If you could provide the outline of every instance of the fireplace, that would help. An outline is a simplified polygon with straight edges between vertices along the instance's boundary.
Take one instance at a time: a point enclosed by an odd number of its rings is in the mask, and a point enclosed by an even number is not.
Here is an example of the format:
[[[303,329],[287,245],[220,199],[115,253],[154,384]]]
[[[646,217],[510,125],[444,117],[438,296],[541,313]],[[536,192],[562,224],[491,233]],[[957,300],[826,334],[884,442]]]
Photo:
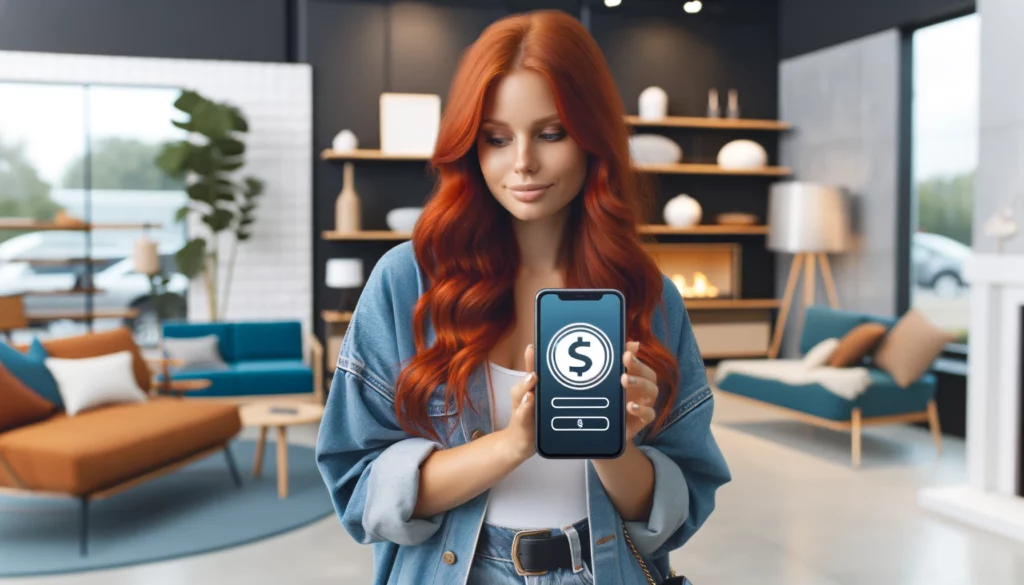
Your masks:
[[[965,484],[925,489],[919,495],[919,503],[925,508],[965,523],[1024,542],[1024,447],[1021,427],[1024,418],[1024,255],[997,255],[975,254],[964,262],[964,275],[970,286],[970,343],[967,391],[966,476]]]
[[[694,298],[739,298],[741,289],[740,282],[740,245],[735,243],[713,244],[666,243],[662,244],[649,244],[645,247],[660,269],[676,286],[682,296],[687,299]]]

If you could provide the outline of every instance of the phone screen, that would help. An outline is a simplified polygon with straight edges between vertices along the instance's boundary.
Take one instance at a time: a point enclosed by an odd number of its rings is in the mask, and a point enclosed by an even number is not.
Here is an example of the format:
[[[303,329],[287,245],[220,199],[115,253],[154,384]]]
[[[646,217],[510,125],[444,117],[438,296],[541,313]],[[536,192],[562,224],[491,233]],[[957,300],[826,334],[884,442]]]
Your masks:
[[[535,369],[538,374],[536,394],[537,451],[545,458],[598,458],[617,457],[624,448],[624,404],[621,380],[624,337],[624,298],[620,292],[612,289],[543,289],[536,295],[536,318]]]

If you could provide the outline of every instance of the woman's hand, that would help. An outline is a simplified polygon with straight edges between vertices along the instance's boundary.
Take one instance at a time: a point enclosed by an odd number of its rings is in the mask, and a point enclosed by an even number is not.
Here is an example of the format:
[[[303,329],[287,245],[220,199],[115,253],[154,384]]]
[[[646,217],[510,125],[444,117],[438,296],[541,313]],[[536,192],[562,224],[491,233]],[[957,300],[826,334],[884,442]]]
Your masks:
[[[536,386],[537,375],[534,371],[534,346],[530,343],[524,353],[526,366],[528,374],[510,389],[513,411],[507,427],[497,432],[502,433],[506,444],[515,458],[521,462],[527,460],[536,453],[535,434],[535,419],[534,410],[536,400],[534,390]]]
[[[639,349],[639,342],[628,342],[627,350],[623,355],[623,360],[627,370],[620,380],[625,390],[626,411],[627,411],[625,436],[627,441],[631,441],[643,428],[655,419],[656,414],[653,408],[659,394],[656,373],[636,358],[636,353]]]

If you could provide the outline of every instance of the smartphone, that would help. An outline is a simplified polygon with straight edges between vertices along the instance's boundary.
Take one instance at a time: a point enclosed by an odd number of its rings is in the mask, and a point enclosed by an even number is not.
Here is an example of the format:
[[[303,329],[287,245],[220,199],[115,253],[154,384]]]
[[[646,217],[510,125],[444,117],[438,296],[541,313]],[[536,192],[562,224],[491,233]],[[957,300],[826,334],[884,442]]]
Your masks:
[[[612,289],[549,289],[541,289],[535,297],[535,370],[539,377],[535,388],[536,444],[538,453],[544,458],[615,458],[623,453],[625,446],[625,404],[621,375],[625,371],[622,360],[625,344],[625,299],[620,291]]]

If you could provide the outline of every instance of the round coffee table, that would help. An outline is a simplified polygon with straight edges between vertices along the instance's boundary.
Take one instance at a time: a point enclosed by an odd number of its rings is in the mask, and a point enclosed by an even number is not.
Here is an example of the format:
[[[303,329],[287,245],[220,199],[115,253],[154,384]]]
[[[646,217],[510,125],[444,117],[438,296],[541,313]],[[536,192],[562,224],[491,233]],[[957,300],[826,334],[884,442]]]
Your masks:
[[[321,420],[324,410],[322,406],[316,404],[293,402],[259,402],[240,406],[239,413],[243,425],[259,427],[259,434],[253,467],[253,477],[259,477],[262,471],[263,453],[265,446],[267,430],[270,426],[276,428],[277,454],[277,474],[279,498],[284,499],[288,493],[288,477],[286,427],[290,426],[316,423]]]

